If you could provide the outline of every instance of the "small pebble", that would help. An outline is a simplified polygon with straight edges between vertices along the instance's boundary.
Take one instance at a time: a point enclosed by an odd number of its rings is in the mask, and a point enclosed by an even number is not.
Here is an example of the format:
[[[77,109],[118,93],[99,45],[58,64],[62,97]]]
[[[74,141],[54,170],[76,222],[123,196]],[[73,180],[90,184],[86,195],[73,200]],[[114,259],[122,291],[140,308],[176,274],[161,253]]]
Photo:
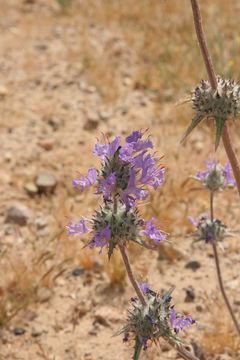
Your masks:
[[[28,194],[32,196],[36,194],[37,194],[38,190],[37,186],[34,183],[30,182],[26,182],[28,183],[24,184],[24,189]]]
[[[8,93],[7,87],[3,85],[0,85],[0,97],[5,97]]]
[[[24,333],[25,335],[26,330],[25,329],[20,327],[17,327],[13,329],[13,331],[14,335],[19,336],[23,335]]]
[[[22,205],[15,205],[17,206],[13,206],[8,209],[7,212],[5,220],[6,223],[13,223],[21,226],[25,226],[28,222],[31,216],[30,212],[28,208]]]
[[[192,260],[194,261],[189,261],[185,266],[186,269],[190,269],[194,271],[195,271],[201,267],[201,264],[197,261]]]
[[[44,287],[42,287],[37,290],[37,297],[39,302],[41,303],[49,301],[52,295],[52,291],[48,288]]]
[[[94,120],[87,120],[87,121],[84,125],[83,129],[87,131],[95,130],[98,127],[99,123],[98,121]]]
[[[54,143],[54,139],[44,139],[46,140],[39,141],[38,144],[41,148],[47,151],[49,151],[53,149]]]
[[[201,305],[197,305],[196,307],[196,311],[201,312],[203,311],[203,307]]]
[[[48,224],[48,223],[47,219],[43,217],[38,217],[40,218],[37,218],[35,222],[37,229],[38,230],[44,229]]]
[[[195,293],[193,288],[191,287],[189,287],[185,289],[186,294],[185,299],[184,301],[189,303],[190,302],[194,302],[195,298]]]
[[[109,119],[110,117],[110,113],[105,111],[101,111],[99,114],[101,120],[105,121]]]
[[[122,82],[124,86],[130,86],[132,83],[132,81],[130,77],[124,77]]]
[[[40,194],[48,194],[53,193],[56,187],[57,183],[57,179],[54,174],[53,174],[49,172],[43,172],[39,174],[36,179],[36,185]]]
[[[31,335],[33,337],[37,337],[41,336],[43,332],[39,330],[33,329]]]
[[[83,268],[78,267],[76,268],[72,271],[72,275],[76,277],[83,275],[85,271],[84,270]]]

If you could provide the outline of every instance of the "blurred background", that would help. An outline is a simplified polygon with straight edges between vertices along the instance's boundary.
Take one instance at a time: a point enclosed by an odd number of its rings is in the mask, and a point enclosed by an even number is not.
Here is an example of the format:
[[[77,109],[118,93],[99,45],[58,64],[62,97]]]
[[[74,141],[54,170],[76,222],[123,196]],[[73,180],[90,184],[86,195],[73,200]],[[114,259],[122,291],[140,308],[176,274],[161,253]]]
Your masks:
[[[186,143],[180,146],[180,140],[192,116],[191,104],[188,100],[192,90],[206,75],[194,31],[190,0],[0,0],[0,114],[0,145],[1,149],[0,168],[0,264],[1,268],[0,289],[0,355],[3,359],[94,360],[111,360],[118,354],[119,360],[130,359],[133,344],[123,345],[120,337],[112,337],[122,326],[129,300],[133,292],[126,278],[119,254],[115,254],[109,264],[105,253],[81,248],[89,240],[67,237],[65,227],[71,219],[76,220],[83,216],[90,217],[99,202],[90,189],[82,194],[72,189],[72,180],[79,172],[85,174],[89,166],[99,164],[92,154],[92,148],[102,133],[112,137],[120,134],[124,137],[134,130],[149,129],[159,157],[164,155],[162,162],[166,167],[166,181],[162,188],[152,195],[148,203],[140,205],[140,213],[147,218],[156,217],[162,228],[170,234],[170,242],[155,252],[131,246],[130,256],[139,281],[148,281],[154,290],[160,291],[175,287],[174,295],[177,310],[191,314],[199,323],[182,337],[191,343],[201,360],[208,359],[225,360],[240,359],[240,345],[219,294],[211,248],[201,243],[194,243],[191,234],[194,230],[188,222],[188,216],[198,217],[208,213],[208,196],[190,176],[203,169],[205,159],[219,159],[224,165],[227,160],[221,144],[216,154],[214,150],[214,130],[211,124],[204,123],[194,131]],[[202,1],[200,3],[205,28],[216,72],[224,77],[239,80],[240,32],[239,28],[240,2],[234,0]],[[240,314],[239,263],[239,233],[222,244],[221,259],[227,290],[238,318]],[[231,229],[239,230],[239,200],[236,190],[230,190],[216,196],[216,217],[223,220]],[[153,346],[145,356],[149,359],[175,359],[177,354],[163,343],[158,347]],[[240,156],[239,134],[240,128],[237,123],[232,125],[231,131],[236,150]]]

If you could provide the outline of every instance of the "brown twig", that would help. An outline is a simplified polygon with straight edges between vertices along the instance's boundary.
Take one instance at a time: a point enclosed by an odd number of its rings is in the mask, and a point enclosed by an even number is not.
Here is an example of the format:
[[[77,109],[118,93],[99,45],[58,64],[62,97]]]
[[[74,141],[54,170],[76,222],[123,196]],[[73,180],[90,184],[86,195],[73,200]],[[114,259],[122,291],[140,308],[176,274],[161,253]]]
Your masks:
[[[212,60],[208,49],[206,40],[203,28],[202,23],[201,15],[199,7],[198,0],[191,0],[191,4],[192,8],[194,22],[196,33],[203,58],[208,75],[209,81],[213,89],[217,89],[217,82],[216,75],[214,69]],[[232,168],[233,172],[236,182],[239,194],[240,196],[240,165],[235,152],[233,148],[232,142],[229,133],[229,129],[228,124],[226,121],[224,127],[222,131],[222,139],[225,150]]]

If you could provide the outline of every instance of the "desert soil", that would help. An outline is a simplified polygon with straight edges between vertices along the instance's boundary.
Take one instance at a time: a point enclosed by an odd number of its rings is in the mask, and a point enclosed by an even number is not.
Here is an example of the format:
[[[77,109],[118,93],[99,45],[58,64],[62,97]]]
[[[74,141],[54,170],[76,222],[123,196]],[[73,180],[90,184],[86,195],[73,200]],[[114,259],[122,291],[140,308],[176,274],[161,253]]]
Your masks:
[[[88,239],[68,238],[64,229],[70,219],[77,219],[81,216],[90,217],[98,203],[97,197],[89,191],[81,194],[72,189],[71,182],[78,172],[85,173],[90,165],[96,165],[97,161],[92,154],[93,145],[103,132],[110,137],[120,134],[124,137],[135,129],[149,129],[159,155],[164,155],[162,161],[167,169],[165,185],[139,210],[147,218],[156,217],[166,231],[170,233],[169,243],[154,251],[132,247],[129,251],[139,281],[148,281],[155,291],[167,290],[174,285],[174,304],[178,311],[192,314],[198,323],[181,335],[203,359],[228,360],[240,360],[240,347],[219,291],[211,247],[200,242],[194,243],[191,234],[193,230],[187,219],[191,214],[195,218],[208,212],[208,195],[189,177],[201,169],[206,158],[215,156],[211,130],[204,127],[196,131],[185,145],[179,145],[186,124],[192,119],[188,104],[179,108],[174,105],[185,93],[162,89],[159,93],[142,87],[134,80],[138,60],[134,51],[122,38],[118,27],[104,27],[93,21],[84,19],[80,10],[62,13],[56,1],[33,1],[11,0],[0,2],[0,27],[1,31],[0,54],[0,92],[1,128],[0,189],[1,209],[0,213],[1,273],[0,286],[1,358],[12,360],[90,360],[131,359],[133,343],[123,344],[121,336],[113,336],[122,328],[133,291],[123,271],[120,257],[116,254],[112,264],[108,264],[105,254],[81,249]],[[239,230],[239,198],[235,189],[216,195],[216,215],[237,232],[223,242],[219,248],[224,281],[236,315],[240,319]],[[113,62],[120,57],[121,66],[116,68],[118,75],[118,95],[111,100],[111,88],[106,90],[110,99],[106,98],[88,74],[91,69],[82,57],[90,41],[99,55],[105,51]],[[176,359],[179,355],[162,341],[159,347],[152,346],[142,357],[148,359]],[[44,173],[52,184],[40,187],[36,180]],[[224,151],[220,148],[218,158],[226,163]],[[239,130],[234,129],[234,141],[239,135]],[[108,67],[101,78],[108,78]],[[107,79],[107,87],[112,83]],[[14,207],[17,214],[10,211]]]

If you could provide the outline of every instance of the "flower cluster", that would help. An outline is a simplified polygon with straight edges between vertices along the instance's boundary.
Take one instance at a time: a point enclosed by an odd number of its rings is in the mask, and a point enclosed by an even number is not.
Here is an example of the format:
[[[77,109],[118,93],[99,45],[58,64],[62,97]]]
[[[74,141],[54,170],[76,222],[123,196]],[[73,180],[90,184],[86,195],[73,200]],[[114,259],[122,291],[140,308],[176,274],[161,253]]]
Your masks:
[[[207,161],[205,162],[207,169],[206,171],[198,172],[194,178],[202,183],[205,188],[212,192],[220,191],[227,187],[233,187],[237,184],[236,183],[231,174],[231,167],[229,163],[228,163],[224,166],[223,166],[217,161]]]
[[[195,226],[197,230],[194,235],[198,241],[203,240],[207,243],[211,243],[214,241],[222,241],[228,234],[227,226],[223,224],[220,220],[216,219],[215,218],[212,222],[207,216],[202,216],[199,221],[194,220],[192,217],[188,217],[191,224]]]
[[[145,297],[146,304],[144,305],[140,302],[138,298],[132,298],[131,301],[132,308],[129,312],[127,323],[120,333],[124,333],[124,341],[128,340],[130,336],[133,337],[140,342],[144,350],[146,350],[148,346],[148,342],[155,341],[161,337],[166,337],[176,339],[176,335],[178,332],[195,323],[191,316],[187,315],[180,315],[175,312],[174,307],[171,303],[172,298],[171,294],[172,290],[169,291],[162,296],[150,289],[146,283],[139,285]]]
[[[93,166],[89,170],[87,176],[83,176],[73,181],[73,186],[80,189],[81,191],[90,186],[96,184],[97,188],[97,193],[102,194],[106,201],[110,199],[117,193],[121,200],[127,207],[134,206],[136,200],[146,199],[148,192],[146,186],[150,186],[155,190],[163,183],[164,175],[164,167],[158,167],[156,159],[150,154],[149,150],[153,148],[152,142],[149,138],[142,140],[143,133],[139,131],[135,131],[127,137],[124,144],[120,145],[121,139],[119,135],[111,142],[107,142],[106,138],[104,144],[98,143],[94,146],[93,154],[101,158],[102,164],[101,171],[97,171]]]
[[[211,84],[207,81],[202,81],[195,89],[192,93],[192,97],[191,98],[195,115],[193,119],[184,136],[184,140],[191,132],[200,122],[206,118],[212,118],[215,120],[216,128],[216,147],[218,146],[224,124],[228,117],[236,118],[240,111],[240,87],[235,81],[231,80],[226,80],[217,75],[217,89],[212,89]]]
[[[112,142],[98,143],[94,146],[93,154],[98,156],[101,160],[101,169],[90,168],[86,176],[82,176],[78,179],[73,180],[73,186],[81,191],[91,186],[96,185],[96,193],[103,195],[104,205],[95,214],[90,222],[90,227],[85,219],[81,219],[76,223],[70,223],[68,227],[68,235],[77,235],[84,234],[91,231],[93,235],[88,245],[91,247],[108,247],[108,254],[110,258],[114,249],[117,245],[123,245],[128,241],[133,241],[143,244],[142,237],[147,237],[158,243],[166,239],[166,234],[159,229],[154,223],[154,218],[149,221],[145,221],[138,216],[138,212],[136,208],[136,204],[138,200],[144,200],[148,196],[149,186],[155,190],[163,183],[164,175],[164,167],[159,167],[155,158],[150,152],[153,147],[152,141],[148,138],[143,140],[143,133],[139,131],[134,131],[131,135],[127,136],[123,145],[119,144],[122,142],[119,135]]]

